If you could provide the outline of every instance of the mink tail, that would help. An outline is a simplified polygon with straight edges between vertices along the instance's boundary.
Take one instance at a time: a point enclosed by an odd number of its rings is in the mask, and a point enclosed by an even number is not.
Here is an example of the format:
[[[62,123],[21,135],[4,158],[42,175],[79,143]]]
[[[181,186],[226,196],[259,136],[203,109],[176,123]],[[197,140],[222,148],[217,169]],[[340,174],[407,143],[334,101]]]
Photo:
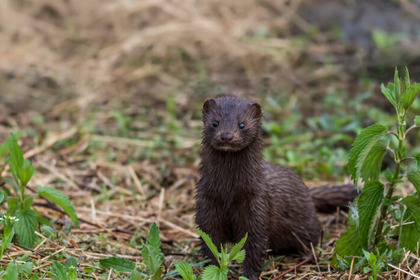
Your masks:
[[[317,212],[327,213],[331,213],[337,211],[337,207],[347,212],[349,208],[349,203],[353,201],[359,194],[355,186],[350,184],[342,185],[336,186],[325,185],[314,187],[309,187],[310,194],[314,202]]]

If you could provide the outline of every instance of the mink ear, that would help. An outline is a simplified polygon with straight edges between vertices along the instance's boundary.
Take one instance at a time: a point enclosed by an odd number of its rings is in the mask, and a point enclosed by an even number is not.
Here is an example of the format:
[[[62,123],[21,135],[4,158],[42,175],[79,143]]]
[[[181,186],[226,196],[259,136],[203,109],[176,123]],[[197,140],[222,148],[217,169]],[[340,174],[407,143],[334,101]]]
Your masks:
[[[259,119],[261,118],[263,113],[262,112],[261,106],[257,103],[254,103],[250,105],[250,110],[251,114],[254,118]]]
[[[211,110],[213,108],[217,105],[215,100],[211,98],[207,98],[209,99],[206,99],[203,105],[202,110],[203,115],[208,114]]]

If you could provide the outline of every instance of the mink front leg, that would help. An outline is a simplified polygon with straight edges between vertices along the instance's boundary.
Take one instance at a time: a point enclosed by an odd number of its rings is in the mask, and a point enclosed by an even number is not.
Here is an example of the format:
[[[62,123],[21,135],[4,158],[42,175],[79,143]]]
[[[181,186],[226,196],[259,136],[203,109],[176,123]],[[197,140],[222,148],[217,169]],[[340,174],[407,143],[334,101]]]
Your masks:
[[[228,239],[226,231],[229,227],[229,225],[224,215],[219,207],[215,207],[208,204],[203,200],[197,202],[196,207],[196,222],[199,228],[204,232],[209,235],[218,250],[220,249],[220,245],[228,242]],[[212,264],[219,265],[215,257],[202,238],[200,238],[201,242],[201,252],[206,258],[210,259]]]
[[[240,227],[241,239],[248,231],[248,237],[244,247],[246,253],[246,257],[244,261],[244,276],[251,280],[258,280],[261,273],[265,257],[265,252],[268,245],[268,236],[266,220],[265,206],[262,200],[256,200],[246,212],[242,214],[247,216]],[[240,236],[237,236],[238,241]]]

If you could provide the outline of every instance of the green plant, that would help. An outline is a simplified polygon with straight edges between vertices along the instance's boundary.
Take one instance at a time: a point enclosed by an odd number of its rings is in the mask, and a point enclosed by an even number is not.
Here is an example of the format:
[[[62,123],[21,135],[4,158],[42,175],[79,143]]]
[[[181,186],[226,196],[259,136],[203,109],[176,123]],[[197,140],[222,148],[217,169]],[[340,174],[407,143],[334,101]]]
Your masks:
[[[363,268],[363,272],[366,273],[372,272],[372,276],[369,279],[369,280],[373,278],[375,280],[377,279],[380,271],[385,267],[385,262],[384,264],[383,260],[386,256],[386,252],[382,253],[378,258],[374,253],[375,252],[370,252],[363,250],[364,257],[365,258],[370,267],[366,266]]]
[[[7,215],[2,215],[1,219],[0,217],[0,222],[3,226],[3,231],[1,243],[0,255],[0,259],[1,259],[5,250],[9,247],[12,240],[14,236],[15,232],[14,228],[14,224],[19,221],[16,217]],[[1,197],[2,193],[3,195],[5,194],[1,191],[0,196],[0,204],[3,199],[3,197]]]
[[[150,228],[149,234],[147,238],[146,243],[142,245],[142,254],[144,265],[137,267],[130,261],[120,257],[112,257],[100,260],[100,264],[105,268],[112,268],[118,272],[122,272],[129,273],[132,280],[136,279],[147,279],[156,280],[161,279],[162,275],[162,268],[164,256],[160,249],[161,241],[159,235],[159,230],[156,224],[157,223],[153,223]]]
[[[33,269],[33,264],[31,261],[27,261],[28,255],[30,254],[28,254],[16,259],[12,261],[6,266],[4,270],[0,271],[0,279],[11,279],[15,280],[20,279],[39,279],[39,277],[38,273],[34,272]]]
[[[77,280],[77,273],[76,269],[77,265],[77,261],[73,258],[70,258],[66,260],[65,264],[60,263],[56,261],[53,261],[53,265],[51,267],[49,274],[53,280]]]
[[[228,267],[231,262],[235,261],[238,263],[242,263],[245,258],[245,250],[242,249],[247,239],[247,233],[245,236],[240,242],[235,244],[232,248],[228,254],[228,246],[221,245],[221,251],[219,252],[216,246],[208,235],[201,230],[197,230],[201,237],[207,245],[210,250],[214,256],[219,266],[214,265],[210,265],[205,268],[201,276],[197,277],[193,276],[193,271],[191,265],[185,262],[181,262],[175,265],[177,270],[184,280],[189,280],[200,279],[204,280],[219,279],[226,279],[229,271]],[[238,279],[248,279],[242,276]]]
[[[14,197],[10,196],[7,198],[8,210],[8,216],[15,216],[16,218],[13,228],[8,238],[15,232],[18,238],[19,244],[28,247],[32,247],[35,241],[36,236],[35,232],[42,217],[33,206],[34,196],[26,194],[26,188],[33,175],[35,170],[30,161],[23,158],[23,153],[17,142],[16,136],[12,133],[1,151],[7,150],[9,153],[7,160],[14,180],[8,181],[15,193]],[[80,225],[74,209],[68,197],[59,191],[51,187],[42,186],[37,188],[37,194],[42,197],[51,201],[63,209],[72,220],[76,227]],[[6,237],[6,226],[3,232],[4,237]],[[5,155],[6,151],[1,153]]]
[[[378,48],[382,50],[388,50],[396,45],[397,42],[401,40],[404,36],[405,35],[400,33],[398,34],[389,34],[382,30],[376,29],[372,31],[372,37],[373,41]]]
[[[338,267],[343,263],[348,263],[352,256],[364,256],[364,250],[371,251],[376,248],[380,252],[392,245],[410,250],[418,253],[420,236],[420,154],[408,156],[408,148],[407,135],[415,128],[420,127],[420,116],[415,117],[414,124],[406,129],[407,113],[410,107],[420,92],[420,84],[416,83],[411,84],[407,68],[405,68],[403,80],[395,69],[394,83],[390,83],[386,86],[381,86],[382,92],[388,100],[396,108],[397,127],[396,132],[390,131],[387,126],[376,124],[366,128],[359,134],[352,146],[349,156],[348,169],[356,185],[360,178],[364,185],[360,196],[350,207],[348,223],[348,229],[337,242],[332,263]],[[394,196],[395,186],[405,181],[410,181],[417,191],[406,197]],[[389,169],[381,173],[382,160],[387,151],[392,155],[396,166],[393,170]],[[394,245],[391,237],[397,237],[398,242]],[[383,185],[381,181],[385,180],[387,184]],[[374,260],[369,254],[369,260]],[[374,273],[371,261],[369,262]]]

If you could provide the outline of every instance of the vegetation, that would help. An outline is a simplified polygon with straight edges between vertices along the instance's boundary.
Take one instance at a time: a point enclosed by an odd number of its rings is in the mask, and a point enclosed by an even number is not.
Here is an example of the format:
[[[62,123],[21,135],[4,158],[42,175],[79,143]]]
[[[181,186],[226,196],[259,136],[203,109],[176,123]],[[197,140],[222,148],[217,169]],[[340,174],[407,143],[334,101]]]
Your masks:
[[[6,1],[0,3],[0,206],[1,221],[0,230],[1,245],[0,279],[115,279],[164,277],[181,279],[177,265],[187,278],[203,276],[204,266],[193,216],[194,186],[198,178],[201,106],[204,99],[222,94],[247,96],[259,101],[264,111],[263,133],[267,160],[295,168],[309,186],[348,183],[351,170],[347,164],[352,142],[364,129],[375,123],[391,128],[396,126],[393,105],[379,94],[381,82],[387,81],[395,65],[409,65],[412,78],[418,76],[418,22],[408,1],[384,1],[379,10],[372,1],[335,1],[333,6],[327,1],[252,1],[244,0],[166,1],[164,5],[156,1],[75,0],[71,1]],[[318,262],[295,269],[286,277],[350,279],[356,272],[359,279],[396,277],[419,272],[418,255],[402,248],[403,244],[412,244],[409,236],[399,232],[401,228],[412,227],[410,212],[414,205],[407,200],[416,189],[407,176],[415,167],[415,155],[420,154],[420,129],[409,129],[415,116],[420,114],[420,99],[416,98],[407,111],[408,133],[402,144],[409,159],[400,162],[401,182],[397,179],[391,200],[381,199],[377,223],[382,209],[386,209],[380,240],[374,247],[376,233],[369,232],[369,246],[337,259],[337,265],[348,270],[338,270],[331,267],[336,241],[346,229],[347,213],[340,211],[333,215],[320,215],[325,237],[314,251]],[[396,163],[390,150],[398,151],[399,140],[393,134],[385,134],[377,141],[387,146],[378,176],[386,191],[394,174]],[[269,256],[264,266],[263,279],[270,279],[300,262],[299,256]],[[7,161],[12,132],[19,145],[16,174]],[[239,266],[234,262],[229,267],[228,277],[240,277]],[[158,234],[154,222],[159,226],[160,250],[148,236]],[[369,152],[381,155],[384,145],[374,144]],[[359,172],[362,180],[369,161],[368,155]],[[347,13],[362,15],[352,21]],[[373,193],[380,188],[372,183],[370,189]],[[313,11],[323,11],[321,21]],[[367,9],[370,24],[365,30]],[[25,231],[17,224],[29,223]],[[59,192],[69,197],[71,205]]]
[[[411,84],[407,67],[402,79],[396,69],[395,71],[394,83],[389,83],[387,87],[381,86],[382,93],[394,107],[396,111],[397,127],[396,131],[390,131],[387,126],[376,124],[362,130],[354,142],[350,151],[348,168],[355,183],[361,179],[364,184],[361,194],[350,207],[348,229],[337,242],[334,255],[333,263],[340,268],[350,268],[350,263],[354,256],[363,257],[369,262],[374,279],[377,279],[378,271],[385,268],[383,260],[397,263],[401,261],[403,247],[419,256],[420,237],[420,154],[410,155],[408,149],[407,136],[413,129],[418,128],[420,116],[415,116],[411,126],[407,129],[407,114],[412,104],[420,92],[420,84],[416,83]],[[417,190],[408,196],[394,195],[397,185],[409,180]],[[384,155],[388,151],[392,156],[396,166],[381,173],[381,168]],[[383,179],[387,181],[387,188],[382,183]],[[354,269],[361,268],[358,264]]]
[[[35,242],[37,236],[36,231],[38,227],[42,225],[44,231],[51,231],[50,222],[41,216],[33,204],[34,196],[26,194],[26,189],[29,182],[33,175],[35,170],[30,161],[23,158],[23,153],[17,142],[16,136],[12,133],[7,141],[2,145],[0,149],[3,156],[9,153],[7,160],[8,165],[13,176],[14,181],[8,181],[15,193],[15,197],[9,196],[11,192],[8,188],[0,192],[0,204],[7,196],[7,214],[1,214],[0,222],[3,226],[0,259],[3,255],[4,251],[9,247],[16,232],[19,245],[32,248]],[[39,196],[49,200],[59,206],[69,215],[76,227],[79,227],[79,221],[72,204],[68,197],[54,188],[48,187],[38,187],[37,193]],[[0,270],[0,276],[6,279],[17,279],[19,272],[26,276],[32,274],[32,262],[18,263],[14,260]],[[65,266],[59,263],[55,262],[51,269],[51,274],[59,279],[65,279],[60,277],[67,274]],[[77,279],[74,268],[72,265],[69,269],[69,279]],[[2,165],[1,170],[6,168]]]

